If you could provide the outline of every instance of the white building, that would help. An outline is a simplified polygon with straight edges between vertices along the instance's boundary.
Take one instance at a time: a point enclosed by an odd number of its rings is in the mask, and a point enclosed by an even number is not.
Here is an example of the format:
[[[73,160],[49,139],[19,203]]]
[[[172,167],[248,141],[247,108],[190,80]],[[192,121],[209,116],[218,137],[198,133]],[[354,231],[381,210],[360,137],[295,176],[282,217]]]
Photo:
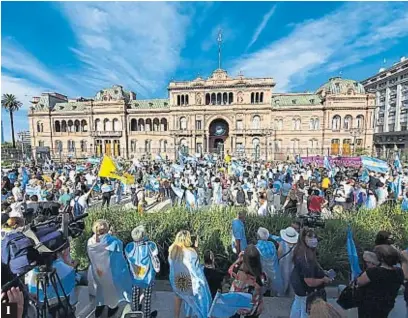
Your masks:
[[[361,82],[366,90],[366,91],[376,93],[376,98],[375,125],[374,146],[378,153],[381,152],[385,154],[387,150],[408,149],[408,134],[407,130],[408,124],[408,58],[403,57],[391,67],[387,69],[381,68],[377,74]]]

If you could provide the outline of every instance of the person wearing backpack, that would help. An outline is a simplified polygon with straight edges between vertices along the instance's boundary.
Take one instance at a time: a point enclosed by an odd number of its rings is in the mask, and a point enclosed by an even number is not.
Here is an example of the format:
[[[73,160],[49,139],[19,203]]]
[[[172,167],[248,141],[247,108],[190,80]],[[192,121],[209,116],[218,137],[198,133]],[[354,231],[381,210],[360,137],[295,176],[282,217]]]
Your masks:
[[[88,201],[89,197],[92,192],[97,180],[95,180],[90,189],[87,193],[83,194],[81,190],[76,190],[74,194],[74,198],[71,200],[70,205],[72,208],[73,214],[76,216],[80,215],[86,212],[86,210],[88,207]]]
[[[153,287],[156,275],[160,270],[160,261],[158,257],[158,249],[156,244],[148,239],[146,233],[144,226],[140,225],[132,230],[131,234],[133,241],[125,246],[125,253],[131,273],[133,277],[132,309],[134,311],[139,311],[142,309],[141,296],[142,290],[144,295],[144,305],[143,307],[144,317],[149,318],[157,316],[157,310],[151,312],[151,305],[152,287]]]
[[[237,206],[246,206],[245,192],[241,186],[239,184],[238,189],[236,194],[236,198]]]

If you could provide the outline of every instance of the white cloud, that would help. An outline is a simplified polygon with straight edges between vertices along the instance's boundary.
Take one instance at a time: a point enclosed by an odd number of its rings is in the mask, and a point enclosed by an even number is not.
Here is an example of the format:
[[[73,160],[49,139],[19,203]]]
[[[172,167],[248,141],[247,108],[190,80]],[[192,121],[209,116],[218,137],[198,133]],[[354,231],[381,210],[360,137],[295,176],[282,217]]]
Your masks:
[[[44,87],[38,86],[24,79],[10,76],[2,74],[1,79],[1,88],[2,94],[14,94],[18,100],[22,102],[24,109],[28,109],[31,105],[30,101],[31,101],[33,96],[39,96],[45,91]]]
[[[73,87],[63,80],[63,76],[56,75],[22,47],[10,38],[2,39],[2,54],[1,67],[15,76],[14,83],[16,83],[20,77],[24,77],[27,84],[28,82],[39,83],[36,85],[43,87],[47,90],[54,90],[68,94],[72,94],[74,91]],[[35,85],[34,83],[29,85]]]
[[[323,70],[336,71],[348,65],[352,65],[368,57],[385,51],[395,44],[395,40],[402,37],[408,36],[407,19],[408,4],[402,3],[395,3],[378,2],[374,3],[347,3],[337,10],[318,19],[310,20],[295,25],[293,30],[289,35],[274,42],[262,49],[252,54],[246,55],[234,61],[234,72],[242,70],[246,76],[274,77],[277,83],[276,91],[286,91],[304,82],[311,73],[317,73]]]
[[[268,23],[270,19],[274,13],[276,9],[276,5],[274,5],[263,17],[262,21],[261,22],[255,31],[250,42],[247,47],[248,50],[257,40],[259,36],[262,32]]]
[[[188,25],[190,21],[189,14],[183,11],[181,6],[175,3],[163,2],[150,3],[142,2],[62,2],[60,6],[68,18],[79,41],[79,45],[72,49],[84,66],[75,74],[70,74],[69,77],[79,83],[85,82],[97,91],[103,87],[121,83],[126,89],[131,89],[145,96],[149,96],[165,87],[170,76],[178,67],[180,60],[180,54],[185,42]]]

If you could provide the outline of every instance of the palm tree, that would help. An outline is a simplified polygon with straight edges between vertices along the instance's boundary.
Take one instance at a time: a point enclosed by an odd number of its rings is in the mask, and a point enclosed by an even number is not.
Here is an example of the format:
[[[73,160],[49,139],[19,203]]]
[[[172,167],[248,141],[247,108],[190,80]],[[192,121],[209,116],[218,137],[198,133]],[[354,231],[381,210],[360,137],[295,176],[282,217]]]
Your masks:
[[[9,112],[10,116],[10,121],[12,133],[12,142],[13,148],[16,148],[15,140],[14,127],[14,122],[13,113],[17,111],[21,108],[22,104],[21,102],[17,100],[15,95],[11,94],[4,94],[2,95],[1,104],[2,108]]]

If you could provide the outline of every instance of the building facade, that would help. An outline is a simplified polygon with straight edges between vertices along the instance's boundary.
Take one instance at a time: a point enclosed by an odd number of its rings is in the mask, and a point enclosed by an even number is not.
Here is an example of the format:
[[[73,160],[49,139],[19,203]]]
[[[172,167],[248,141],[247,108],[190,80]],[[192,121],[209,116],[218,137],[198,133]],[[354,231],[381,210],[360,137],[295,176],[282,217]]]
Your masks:
[[[355,151],[363,149],[371,154],[374,122],[375,94],[367,94],[363,86],[358,82],[337,77],[330,80],[313,93],[274,93],[275,81],[271,78],[247,78],[242,75],[230,77],[225,70],[217,69],[207,78],[199,77],[191,81],[171,81],[168,87],[168,99],[137,100],[135,93],[128,91],[117,85],[100,91],[91,99],[69,100],[66,96],[55,93],[44,93],[39,97],[34,97],[29,114],[32,147],[48,147],[55,158],[68,156],[79,157],[107,154],[129,158],[161,154],[173,159],[179,150],[191,153],[223,152],[228,151],[233,155],[269,159],[282,159],[291,154],[312,155],[328,154],[349,156]]]
[[[392,152],[403,150],[408,152],[408,58],[402,57],[399,62],[387,69],[381,68],[379,73],[363,81],[362,83],[366,90],[376,94],[376,102],[377,108],[375,114],[375,127],[374,144],[376,155],[386,157]]]
[[[31,146],[31,138],[30,131],[26,130],[25,131],[21,131],[17,133],[18,139],[22,144],[29,146]]]

